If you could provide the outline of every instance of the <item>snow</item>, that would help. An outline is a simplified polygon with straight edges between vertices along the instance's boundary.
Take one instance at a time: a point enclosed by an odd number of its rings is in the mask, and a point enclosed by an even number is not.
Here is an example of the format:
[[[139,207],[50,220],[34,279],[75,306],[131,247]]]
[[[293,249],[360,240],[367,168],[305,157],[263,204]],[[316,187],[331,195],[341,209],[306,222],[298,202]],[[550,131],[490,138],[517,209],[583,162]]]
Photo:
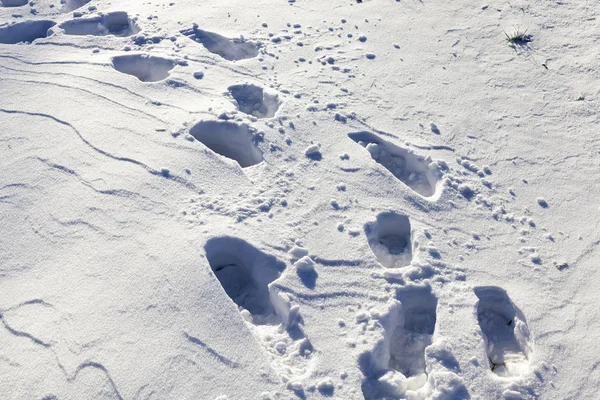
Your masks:
[[[308,0],[204,1],[0,0],[0,365],[0,399],[16,399],[580,399],[596,398],[600,381],[598,288],[600,247],[600,122],[597,23],[600,10],[596,2],[414,2],[382,0],[331,2]],[[528,41],[507,41],[505,34],[527,28]]]

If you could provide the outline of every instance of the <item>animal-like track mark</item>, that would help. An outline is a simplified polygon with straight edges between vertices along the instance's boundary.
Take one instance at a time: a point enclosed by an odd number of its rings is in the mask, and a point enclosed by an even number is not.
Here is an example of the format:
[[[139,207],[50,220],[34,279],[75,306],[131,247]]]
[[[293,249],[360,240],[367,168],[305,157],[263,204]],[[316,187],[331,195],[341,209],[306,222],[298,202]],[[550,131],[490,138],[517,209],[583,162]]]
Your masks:
[[[0,28],[0,43],[5,44],[30,43],[37,39],[47,37],[49,29],[55,25],[55,22],[48,20],[37,20],[35,21],[26,21],[5,26]]]
[[[165,79],[170,75],[170,71],[177,65],[177,62],[173,60],[165,58],[143,54],[131,54],[129,55],[114,56],[112,60],[112,66],[119,72],[135,76],[135,77],[144,82],[156,82]]]
[[[267,352],[274,369],[284,380],[304,374],[308,363],[314,350],[310,341],[306,336],[303,329],[303,322],[298,306],[291,306],[285,294],[279,292],[272,284],[285,271],[286,265],[275,257],[259,250],[247,242],[235,237],[224,236],[211,239],[205,244],[206,257],[212,270],[226,293],[237,306],[256,338]]]
[[[28,1],[29,0],[0,0],[0,7],[20,7],[26,5],[27,5]]]
[[[258,118],[271,118],[275,115],[280,105],[278,94],[270,93],[258,86],[250,84],[241,84],[239,85],[233,85],[228,88],[229,93],[236,103],[239,110],[247,114],[252,115]]]
[[[104,35],[125,36],[130,36],[139,32],[140,30],[135,21],[128,17],[127,12],[117,11],[93,17],[80,18],[67,21],[50,29],[49,34],[54,34],[62,31],[68,35],[93,35],[100,36]]]
[[[362,386],[364,399],[403,398],[407,390],[416,390],[424,386],[427,380],[427,375],[425,357],[425,350],[432,342],[432,336],[435,330],[436,320],[437,297],[432,293],[430,286],[411,285],[397,289],[396,298],[400,303],[390,309],[389,314],[382,320],[384,329],[383,338],[371,352],[363,353],[358,360],[366,379]]]
[[[479,300],[477,307],[477,318],[485,340],[490,369],[499,376],[507,377],[521,375],[528,369],[532,348],[529,329],[523,314],[512,302],[504,289],[492,286],[475,288],[475,293]]]
[[[347,134],[349,138],[367,149],[375,161],[383,166],[402,182],[414,191],[420,195],[427,198],[433,197],[436,193],[436,189],[440,174],[434,163],[428,158],[421,156],[406,148],[401,147],[383,139],[372,133],[364,131]]]
[[[203,45],[209,52],[216,54],[229,61],[234,61],[256,57],[261,44],[256,42],[244,40],[243,37],[230,39],[218,34],[200,29],[195,25],[191,28],[180,32],[192,40]]]
[[[259,138],[255,136],[249,127],[245,124],[239,125],[231,122],[221,121],[203,121],[196,124],[190,131],[190,135],[214,152],[220,155],[235,161],[243,168],[258,164],[263,161],[263,155],[260,149],[255,145]]]
[[[384,212],[377,216],[376,221],[365,224],[364,230],[369,244],[379,263],[387,268],[400,268],[411,264],[412,257],[411,225],[408,216],[392,212]]]

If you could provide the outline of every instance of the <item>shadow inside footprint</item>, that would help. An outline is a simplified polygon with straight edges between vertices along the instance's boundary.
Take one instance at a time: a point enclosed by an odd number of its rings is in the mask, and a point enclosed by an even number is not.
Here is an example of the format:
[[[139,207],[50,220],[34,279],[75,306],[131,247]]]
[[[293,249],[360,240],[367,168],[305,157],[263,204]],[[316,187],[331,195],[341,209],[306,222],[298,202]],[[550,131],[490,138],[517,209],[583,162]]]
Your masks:
[[[382,265],[387,268],[398,268],[410,265],[412,258],[411,225],[407,216],[393,212],[385,212],[379,214],[375,222],[370,222],[366,224],[364,230],[370,246],[378,261]]]
[[[5,26],[0,28],[0,43],[5,44],[31,43],[37,39],[48,37],[48,30],[55,25],[55,22],[47,20],[37,20],[35,21],[27,21]]]
[[[404,398],[408,390],[417,390],[424,386],[427,381],[425,350],[431,343],[436,324],[437,297],[432,293],[430,286],[410,285],[397,289],[396,297],[399,302],[391,308],[386,315],[379,319],[383,327],[383,339],[378,342],[372,351],[364,353],[358,358],[359,365],[365,377],[362,386],[364,399]]]
[[[28,1],[29,0],[0,0],[0,7],[19,7],[27,5]]]
[[[356,132],[348,134],[348,137],[368,150],[374,160],[388,170],[398,179],[421,196],[429,198],[435,195],[440,173],[433,168],[430,168],[431,160],[421,156],[408,149],[404,148],[382,139],[373,133],[367,132]]]
[[[228,91],[235,101],[239,110],[247,114],[252,115],[258,118],[270,118],[275,116],[280,104],[277,94],[268,93],[261,87],[249,84],[241,84],[228,87]]]
[[[220,155],[235,161],[243,168],[258,164],[263,161],[263,155],[260,149],[256,146],[254,136],[247,125],[243,124],[239,125],[231,122],[221,121],[202,121],[195,125],[190,131],[190,135],[214,152]]]
[[[498,287],[487,286],[475,288],[475,293],[479,300],[477,307],[477,318],[486,342],[486,350],[491,370],[498,375],[506,377],[519,375],[526,371],[529,364],[528,359],[531,352],[530,333],[524,316],[520,310],[513,304],[505,290]]]
[[[397,290],[397,298],[401,303],[403,321],[393,333],[390,348],[390,367],[400,372],[408,378],[425,374],[425,348],[431,344],[436,322],[437,299],[431,292],[431,287],[407,286]]]
[[[268,285],[280,276],[281,272],[286,268],[285,263],[278,260],[273,256],[264,253],[248,243],[240,239],[228,236],[211,239],[205,245],[206,256],[211,268],[227,294],[238,307],[247,310],[252,316],[254,320],[261,320],[261,317],[267,317],[275,313],[270,296]]]
[[[119,72],[134,76],[144,82],[156,82],[165,79],[170,75],[170,71],[175,67],[176,62],[172,60],[156,56],[152,56],[144,54],[132,54],[130,55],[115,56],[112,60],[112,66]]]
[[[61,0],[62,7],[61,8],[61,12],[66,13],[70,12],[82,7],[90,2],[92,0]]]

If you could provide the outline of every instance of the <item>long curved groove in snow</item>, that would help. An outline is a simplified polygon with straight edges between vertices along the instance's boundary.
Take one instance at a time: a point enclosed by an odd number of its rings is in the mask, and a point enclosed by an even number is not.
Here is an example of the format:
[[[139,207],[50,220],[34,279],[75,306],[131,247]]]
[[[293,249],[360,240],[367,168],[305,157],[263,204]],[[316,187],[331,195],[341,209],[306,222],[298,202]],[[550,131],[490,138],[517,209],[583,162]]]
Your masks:
[[[109,98],[85,89],[75,86],[65,85],[52,82],[41,81],[20,79],[12,78],[0,78],[2,79],[25,83],[29,83],[43,85],[47,85],[59,87],[67,89],[78,90],[100,98],[109,102],[115,104],[131,111],[137,112],[154,119],[164,124],[168,124],[168,121],[162,119],[155,116],[151,114],[146,113],[136,108],[127,106],[123,104]]]
[[[190,335],[184,331],[184,336],[189,342],[200,346],[204,349],[216,359],[220,362],[227,366],[231,368],[239,368],[241,365],[223,356],[216,351],[210,347],[200,339]]]
[[[26,112],[27,111],[11,110],[0,108],[0,111],[8,114],[17,114],[41,117],[50,119],[64,126],[66,126],[73,130],[82,141],[88,146],[100,154],[115,160],[134,164],[143,168],[151,174],[157,176],[174,181],[175,182],[184,186],[189,189],[195,190],[197,189],[195,185],[178,176],[170,174],[166,176],[160,171],[152,168],[140,161],[131,158],[116,156],[91,144],[87,139],[85,139],[77,129],[69,123],[61,120],[49,114]]]
[[[80,371],[86,368],[93,368],[102,371],[108,380],[116,395],[119,400],[124,400],[110,374],[104,365],[93,361],[89,361],[79,365],[76,370],[73,376],[67,380],[71,381],[75,380]]]
[[[51,347],[51,345],[50,344],[45,342],[26,332],[20,331],[13,328],[7,323],[3,315],[3,314],[0,313],[0,320],[7,331],[13,335],[19,337],[23,337],[28,339],[37,344],[47,348]]]

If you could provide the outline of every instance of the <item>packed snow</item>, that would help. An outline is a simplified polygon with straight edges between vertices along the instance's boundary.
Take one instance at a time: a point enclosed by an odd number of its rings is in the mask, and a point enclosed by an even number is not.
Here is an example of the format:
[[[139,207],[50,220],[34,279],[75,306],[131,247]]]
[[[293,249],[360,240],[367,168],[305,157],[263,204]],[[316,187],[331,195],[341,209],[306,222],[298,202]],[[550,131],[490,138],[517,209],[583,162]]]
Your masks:
[[[598,288],[600,281],[600,75],[599,4],[594,1],[437,2],[398,0],[208,0],[204,1],[0,0],[0,399],[449,399],[595,399],[600,385],[600,314]]]

